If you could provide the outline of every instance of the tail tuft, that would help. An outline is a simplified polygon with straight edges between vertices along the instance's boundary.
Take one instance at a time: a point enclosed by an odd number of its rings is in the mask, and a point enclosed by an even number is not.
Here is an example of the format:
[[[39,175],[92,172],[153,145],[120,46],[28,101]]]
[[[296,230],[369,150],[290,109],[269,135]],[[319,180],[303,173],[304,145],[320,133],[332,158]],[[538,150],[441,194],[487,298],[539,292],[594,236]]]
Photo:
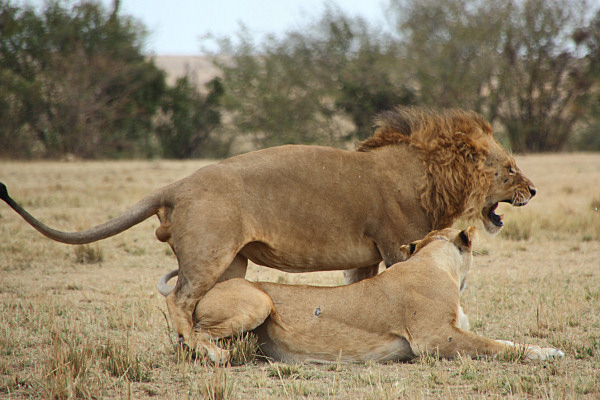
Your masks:
[[[5,184],[1,182],[0,183],[0,199],[5,200],[3,201],[7,202],[10,200],[10,196],[8,194],[7,188]]]

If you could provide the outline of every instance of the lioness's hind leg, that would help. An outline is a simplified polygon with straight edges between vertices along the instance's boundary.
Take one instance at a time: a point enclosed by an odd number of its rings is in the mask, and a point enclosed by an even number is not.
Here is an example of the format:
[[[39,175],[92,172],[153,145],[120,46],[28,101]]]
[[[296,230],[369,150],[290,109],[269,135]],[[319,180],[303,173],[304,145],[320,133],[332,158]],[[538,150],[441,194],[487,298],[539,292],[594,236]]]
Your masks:
[[[275,312],[271,298],[255,284],[243,279],[235,278],[218,283],[199,301],[194,313],[194,328],[200,337],[200,345],[212,360],[216,362],[225,362],[229,353],[215,345],[213,341],[217,339],[235,336],[254,329],[263,323],[270,314]]]
[[[212,339],[235,336],[254,329],[263,323],[274,310],[273,302],[268,294],[255,284],[244,279],[237,278],[217,283],[199,302],[194,313],[194,328],[208,334]]]

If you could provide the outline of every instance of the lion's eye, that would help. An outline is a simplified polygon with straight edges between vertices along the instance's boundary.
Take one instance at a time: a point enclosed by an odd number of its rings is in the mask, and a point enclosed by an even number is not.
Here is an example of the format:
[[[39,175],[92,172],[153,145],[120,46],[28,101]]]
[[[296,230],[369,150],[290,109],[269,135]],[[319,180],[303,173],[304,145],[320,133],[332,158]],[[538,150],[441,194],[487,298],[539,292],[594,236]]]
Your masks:
[[[516,171],[513,167],[509,167],[509,175],[515,175],[516,173]]]

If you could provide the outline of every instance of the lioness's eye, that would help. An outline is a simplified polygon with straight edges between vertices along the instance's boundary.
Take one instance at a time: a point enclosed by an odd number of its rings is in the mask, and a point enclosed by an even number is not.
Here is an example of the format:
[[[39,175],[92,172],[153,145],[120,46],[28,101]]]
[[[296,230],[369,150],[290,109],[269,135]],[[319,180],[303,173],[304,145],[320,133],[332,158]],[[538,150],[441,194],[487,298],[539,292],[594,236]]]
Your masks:
[[[509,175],[515,175],[516,173],[516,171],[513,167],[509,167]]]

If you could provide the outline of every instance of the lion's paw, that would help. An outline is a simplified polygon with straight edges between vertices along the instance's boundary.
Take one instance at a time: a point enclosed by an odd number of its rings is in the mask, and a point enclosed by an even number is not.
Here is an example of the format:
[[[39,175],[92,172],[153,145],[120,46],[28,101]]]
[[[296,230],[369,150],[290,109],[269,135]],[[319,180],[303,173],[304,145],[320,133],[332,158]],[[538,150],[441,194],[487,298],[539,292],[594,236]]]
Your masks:
[[[215,345],[214,345],[209,348],[206,349],[206,354],[209,358],[210,360],[216,364],[224,364],[228,361],[230,352],[219,347]]]

